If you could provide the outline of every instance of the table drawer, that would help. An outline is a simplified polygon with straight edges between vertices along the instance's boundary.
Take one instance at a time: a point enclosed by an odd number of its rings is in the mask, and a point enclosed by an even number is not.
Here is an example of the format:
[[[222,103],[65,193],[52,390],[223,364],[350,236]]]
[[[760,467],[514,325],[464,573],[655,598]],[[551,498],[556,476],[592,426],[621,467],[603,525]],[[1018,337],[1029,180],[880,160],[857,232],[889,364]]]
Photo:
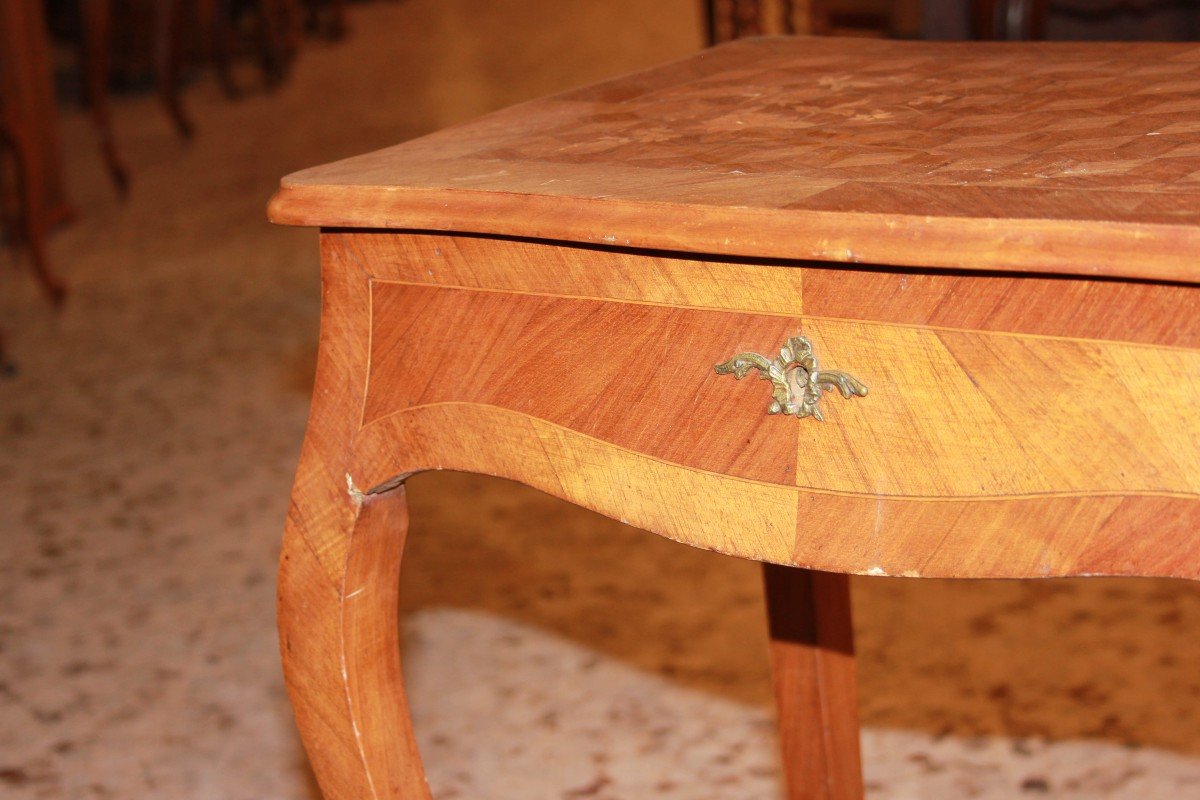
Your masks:
[[[447,467],[503,474],[675,538],[754,558],[865,572],[948,574],[952,559],[980,574],[1064,574],[1083,570],[1122,572],[1134,548],[1112,548],[1113,535],[1186,543],[1156,550],[1164,574],[1185,570],[1197,551],[1190,530],[1200,489],[1200,349],[1148,341],[1093,339],[1029,330],[918,324],[880,302],[881,320],[806,313],[806,286],[838,278],[787,265],[743,265],[748,286],[773,281],[787,300],[766,306],[708,281],[704,261],[490,240],[431,237],[409,245],[389,234],[386,241],[346,242],[343,246],[391,249],[370,280],[369,368],[362,408],[363,490],[392,479],[397,458],[410,470]],[[848,372],[869,392],[824,392],[818,406],[822,419],[772,412],[774,384],[751,368],[742,381],[715,368],[742,353],[759,353],[769,363],[789,339],[802,334],[823,369]],[[592,276],[606,263],[615,278],[589,295],[556,293],[553,286],[515,285],[510,273],[527,275],[581,258]],[[672,518],[709,519],[709,530],[678,531]],[[421,451],[439,452],[438,463],[420,463]],[[738,268],[725,262],[721,273],[738,275]],[[686,289],[671,287],[686,273]]]

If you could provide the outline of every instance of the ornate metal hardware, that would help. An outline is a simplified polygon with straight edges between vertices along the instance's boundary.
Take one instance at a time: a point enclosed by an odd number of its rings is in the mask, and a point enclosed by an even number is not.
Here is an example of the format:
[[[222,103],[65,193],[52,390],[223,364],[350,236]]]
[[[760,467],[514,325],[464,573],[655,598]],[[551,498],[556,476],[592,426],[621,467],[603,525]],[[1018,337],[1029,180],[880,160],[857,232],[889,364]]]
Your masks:
[[[762,379],[771,381],[773,385],[773,399],[768,408],[769,415],[781,413],[798,417],[810,416],[824,420],[818,405],[823,391],[828,391],[835,387],[839,389],[844,398],[867,396],[868,389],[861,381],[846,373],[838,371],[820,370],[810,341],[802,336],[790,337],[774,361],[754,352],[742,353],[714,367],[717,374],[733,374],[737,380],[744,377],[753,369],[757,369]]]

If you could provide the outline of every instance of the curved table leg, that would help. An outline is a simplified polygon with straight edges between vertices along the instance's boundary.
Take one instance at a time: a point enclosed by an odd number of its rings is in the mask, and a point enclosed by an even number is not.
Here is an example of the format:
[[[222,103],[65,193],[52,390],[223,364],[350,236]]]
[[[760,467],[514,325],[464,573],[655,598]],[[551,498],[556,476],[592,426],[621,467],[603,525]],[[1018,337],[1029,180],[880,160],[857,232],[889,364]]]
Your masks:
[[[430,800],[409,718],[400,665],[398,617],[399,566],[407,529],[405,491],[399,480],[387,491],[364,495],[348,483],[354,436],[359,421],[367,364],[370,291],[367,274],[343,262],[330,237],[323,237],[322,321],[313,402],[289,508],[280,561],[277,618],[285,680],[300,734],[326,800]]]
[[[861,800],[864,790],[861,770],[855,665],[848,576],[764,563],[763,569],[771,642],[771,657],[787,796],[793,800]]]
[[[278,620],[285,677],[301,735],[326,800],[362,800],[366,798],[430,799],[408,712],[401,674],[398,623],[399,566],[407,528],[406,496],[402,486],[383,493],[349,500],[355,507],[350,515],[304,496],[294,497],[281,557],[278,605]],[[344,556],[316,552],[307,531],[314,525],[341,525],[346,544]]]

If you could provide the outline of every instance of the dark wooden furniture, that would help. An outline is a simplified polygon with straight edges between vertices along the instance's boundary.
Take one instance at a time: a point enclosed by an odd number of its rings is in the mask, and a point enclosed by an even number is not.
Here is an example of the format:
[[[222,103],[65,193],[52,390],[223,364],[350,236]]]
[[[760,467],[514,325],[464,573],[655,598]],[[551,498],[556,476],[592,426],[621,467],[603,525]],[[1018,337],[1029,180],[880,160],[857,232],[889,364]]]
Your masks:
[[[974,0],[976,36],[983,39],[1018,41],[1042,39],[1046,36],[1049,16],[1055,14],[1075,22],[1074,29],[1065,32],[1066,38],[1100,40],[1186,40],[1200,38],[1200,9],[1193,0]],[[1103,23],[1113,20],[1125,20],[1114,25]]]
[[[737,42],[664,67],[510,109],[396,147],[288,176],[269,209],[275,222],[322,226],[323,318],[313,406],[287,521],[279,582],[281,653],[299,728],[327,798],[429,798],[406,708],[398,647],[397,592],[406,527],[405,479],[420,470],[457,469],[504,476],[677,541],[764,562],[775,678],[790,798],[853,798],[862,796],[847,574],[1011,579],[1106,574],[1200,579],[1200,45],[935,44],[783,38]]]
[[[769,33],[826,35],[829,31],[829,22],[825,0],[779,0],[776,19],[769,19],[769,11],[762,0],[704,0],[704,15],[707,40],[710,45]]]
[[[53,303],[61,304],[66,292],[65,284],[51,271],[45,249],[45,239],[51,228],[69,218],[72,213],[63,185],[58,115],[54,96],[49,47],[39,0],[5,0],[0,6],[0,158],[8,158],[11,176],[0,187],[14,194],[16,224],[6,233],[14,243],[23,244],[28,250],[35,275]]]
[[[114,39],[114,15],[125,15],[124,22],[147,44],[158,97],[173,126],[185,140],[195,134],[195,124],[184,106],[181,81],[190,56],[198,46],[213,65],[226,96],[237,97],[240,93],[232,74],[232,57],[236,45],[234,31],[243,12],[252,14],[256,33],[254,50],[268,87],[281,83],[298,49],[299,13],[295,0],[258,0],[249,10],[233,0],[155,0],[147,9],[128,2],[116,3],[112,0],[79,0],[81,69],[87,103],[99,137],[105,163],[120,194],[128,193],[129,171],[119,154],[109,112],[109,87]],[[330,34],[345,26],[340,2],[327,9],[313,9],[314,19],[323,19]]]

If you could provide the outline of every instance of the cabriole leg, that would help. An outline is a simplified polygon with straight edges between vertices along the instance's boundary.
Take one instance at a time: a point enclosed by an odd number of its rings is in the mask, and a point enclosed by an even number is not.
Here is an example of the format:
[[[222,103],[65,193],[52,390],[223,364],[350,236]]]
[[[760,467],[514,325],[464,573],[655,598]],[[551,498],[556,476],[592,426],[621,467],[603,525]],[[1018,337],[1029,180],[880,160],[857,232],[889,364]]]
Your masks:
[[[278,620],[285,678],[301,735],[325,800],[430,800],[430,796],[409,716],[401,672],[398,619],[399,568],[408,522],[403,486],[365,498],[343,493],[349,508],[294,495],[283,546],[279,583]],[[309,535],[315,526],[344,526],[344,553],[313,546],[322,539]]]

